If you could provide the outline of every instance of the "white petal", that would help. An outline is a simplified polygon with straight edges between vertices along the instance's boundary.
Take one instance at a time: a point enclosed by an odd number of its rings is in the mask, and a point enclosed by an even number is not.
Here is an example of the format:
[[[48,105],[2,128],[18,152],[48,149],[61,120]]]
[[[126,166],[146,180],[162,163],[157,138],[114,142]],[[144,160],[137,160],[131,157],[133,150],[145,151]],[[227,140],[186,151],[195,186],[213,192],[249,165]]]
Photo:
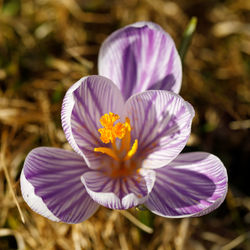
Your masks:
[[[131,122],[133,140],[138,139],[138,148],[136,156],[143,158],[144,160],[143,166],[150,169],[163,167],[174,159],[179,154],[186,144],[190,134],[191,124],[194,115],[194,111],[191,105],[185,101],[178,95],[169,91],[155,90],[151,90],[132,96],[125,104],[125,116],[129,117]]]
[[[118,30],[109,36],[103,43],[99,52],[98,65],[99,74],[107,77],[113,81],[120,89],[125,99],[136,93],[151,89],[169,90],[178,93],[181,87],[182,71],[181,61],[173,41],[169,34],[164,31],[160,26],[151,22],[139,22],[130,25]]]
[[[106,174],[100,171],[94,171],[86,173],[82,176],[82,181],[87,191],[94,201],[106,207],[113,209],[127,209],[141,204],[146,201],[148,195],[151,191],[154,184],[155,179],[155,175],[154,171],[150,170],[144,170],[146,171],[141,171],[139,175],[130,176],[124,177],[111,178]]]
[[[77,154],[77,153],[55,148],[41,147],[33,150],[29,153],[25,161],[21,176],[21,188],[23,197],[29,206],[36,212],[54,221],[62,221],[68,223],[79,223],[89,218],[97,209],[99,205],[91,199],[80,179],[82,174],[86,173],[89,169],[86,165],[82,157]]]
[[[193,153],[185,153],[180,155],[168,165],[162,168],[156,170],[156,179],[154,187],[145,205],[154,213],[166,217],[180,217],[199,216],[207,214],[215,209],[224,201],[227,191],[227,172],[222,162],[215,156],[211,154],[203,152],[197,152]]]
[[[124,102],[119,89],[107,78],[99,76],[89,76],[84,78],[83,78],[73,85],[67,92],[63,101],[62,110],[62,125],[67,139],[75,151],[83,157],[90,168],[99,168],[100,162],[106,157],[101,154],[95,153],[93,148],[105,146],[100,139],[100,135],[98,131],[102,126],[99,120],[106,113],[112,112],[118,115],[122,113]]]
[[[61,220],[58,218],[51,212],[43,201],[41,197],[40,197],[35,194],[34,187],[26,178],[24,174],[24,170],[23,172],[22,170],[20,178],[21,188],[22,195],[25,201],[30,207],[32,210],[49,219],[53,221],[59,222]]]

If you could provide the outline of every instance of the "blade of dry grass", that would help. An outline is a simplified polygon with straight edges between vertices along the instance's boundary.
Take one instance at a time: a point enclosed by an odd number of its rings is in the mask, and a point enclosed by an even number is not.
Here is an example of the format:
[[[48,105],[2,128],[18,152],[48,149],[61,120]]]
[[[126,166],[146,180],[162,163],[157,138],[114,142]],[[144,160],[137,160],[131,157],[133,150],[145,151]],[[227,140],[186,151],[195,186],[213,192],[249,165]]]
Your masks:
[[[237,237],[233,240],[227,244],[222,247],[221,250],[229,250],[234,249],[244,242],[245,240],[250,239],[250,232],[245,232],[247,233],[241,234],[241,235]]]
[[[147,226],[141,222],[130,213],[128,211],[124,210],[119,210],[119,213],[123,215],[125,217],[135,225],[141,229],[142,230],[150,234],[154,233],[153,232],[153,229]]]
[[[20,206],[16,196],[15,192],[13,188],[13,184],[8,172],[5,162],[5,158],[7,143],[8,133],[5,129],[5,131],[3,131],[1,139],[1,158],[0,156],[1,161],[0,163],[5,175],[11,193],[15,203],[19,212],[20,217],[23,223],[25,223],[24,215],[23,214]]]

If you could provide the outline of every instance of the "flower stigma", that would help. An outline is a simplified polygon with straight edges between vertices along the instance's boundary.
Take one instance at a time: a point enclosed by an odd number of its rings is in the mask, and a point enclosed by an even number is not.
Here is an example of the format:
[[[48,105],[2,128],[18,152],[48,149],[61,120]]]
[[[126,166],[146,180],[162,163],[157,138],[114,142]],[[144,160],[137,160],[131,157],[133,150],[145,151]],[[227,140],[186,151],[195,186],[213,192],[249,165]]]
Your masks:
[[[100,147],[94,148],[94,152],[99,152],[107,155],[115,160],[111,164],[111,177],[125,177],[134,174],[138,170],[137,167],[138,164],[132,159],[137,151],[138,147],[138,139],[135,140],[131,147],[131,132],[132,128],[131,127],[129,118],[127,116],[124,123],[118,122],[115,124],[116,121],[120,119],[119,115],[110,112],[105,114],[100,118],[100,122],[103,127],[97,130],[100,134],[100,138],[103,143],[107,144],[111,143],[111,147]],[[117,138],[121,141],[116,141]]]

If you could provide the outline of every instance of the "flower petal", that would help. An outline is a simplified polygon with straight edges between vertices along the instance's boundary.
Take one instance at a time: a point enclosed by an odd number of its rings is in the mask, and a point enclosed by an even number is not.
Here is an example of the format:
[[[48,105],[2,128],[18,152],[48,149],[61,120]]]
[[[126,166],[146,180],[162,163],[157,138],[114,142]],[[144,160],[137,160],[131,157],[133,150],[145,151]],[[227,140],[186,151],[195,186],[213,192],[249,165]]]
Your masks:
[[[181,151],[186,144],[190,134],[191,125],[192,119],[194,115],[194,111],[191,105],[183,100],[180,96],[172,92],[159,90],[151,90],[133,96],[125,103],[125,112],[124,116],[130,118],[132,130],[131,133],[133,140],[138,139],[138,145],[137,156],[141,157],[145,160],[143,164],[145,168],[159,168],[164,166],[174,159]]]
[[[172,91],[178,93],[181,87],[182,73],[182,67],[180,58],[173,41],[169,34],[164,31],[159,25],[149,22],[140,22],[125,27],[116,31],[107,38],[103,43],[100,49],[98,61],[98,66],[99,74],[107,77],[113,81],[121,90],[125,100],[133,94],[150,89],[159,89]]]
[[[95,168],[99,166],[101,158],[102,159],[106,157],[102,155],[94,152],[94,148],[104,146],[100,139],[100,135],[98,131],[102,126],[99,120],[104,113],[114,112],[112,113],[120,114],[123,108],[124,102],[119,89],[107,78],[99,76],[89,76],[83,78],[74,84],[67,92],[63,101],[61,117],[62,115],[62,125],[67,139],[75,151],[81,155],[85,160],[87,165],[91,168]]]
[[[218,207],[224,201],[227,191],[227,172],[222,162],[215,156],[211,154],[203,152],[197,152],[193,153],[185,153],[180,155],[172,162],[165,167],[156,170],[156,179],[154,187],[145,205],[154,213],[166,217],[177,217],[200,216],[209,213]]]
[[[82,174],[86,173],[89,169],[86,165],[82,157],[73,152],[67,151],[60,149],[44,147],[40,147],[33,150],[29,153],[25,161],[21,176],[21,189],[23,197],[27,204],[36,212],[54,221],[62,221],[68,223],[79,223],[89,218],[97,209],[99,205],[91,199],[80,179]]]
[[[144,203],[148,195],[151,191],[153,187],[155,179],[155,172],[151,170],[142,170],[139,175],[122,178],[112,178],[108,176],[104,173],[100,171],[93,171],[85,173],[82,177],[82,181],[87,191],[93,200],[102,205],[109,208],[114,209],[127,209],[138,205]]]

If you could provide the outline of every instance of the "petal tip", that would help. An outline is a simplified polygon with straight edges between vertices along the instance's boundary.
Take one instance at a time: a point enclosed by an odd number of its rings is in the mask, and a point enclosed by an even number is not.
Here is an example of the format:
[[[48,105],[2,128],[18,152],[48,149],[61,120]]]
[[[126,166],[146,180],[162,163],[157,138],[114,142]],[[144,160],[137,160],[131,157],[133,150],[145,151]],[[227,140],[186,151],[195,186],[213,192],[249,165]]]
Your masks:
[[[99,74],[110,78],[121,90],[126,101],[133,94],[149,89],[161,89],[168,90],[179,93],[181,87],[182,73],[182,67],[181,60],[173,40],[167,32],[157,24],[152,22],[143,21],[131,24],[117,30],[105,39],[101,46],[98,57],[98,70]]]
[[[21,192],[23,197],[25,201],[29,206],[32,210],[41,215],[53,221],[59,222],[61,220],[58,218],[51,212],[43,201],[41,197],[37,196],[35,193],[34,187],[32,185],[27,179],[25,176],[24,171],[23,169],[21,175],[20,180]]]
[[[149,199],[146,203],[146,206],[154,213],[161,216],[171,218],[197,217],[205,215],[216,209],[221,205],[225,198],[227,193],[228,183],[227,171],[223,164],[218,157],[208,153],[202,152],[196,152],[192,153],[187,153],[181,154],[172,162],[167,166],[158,170],[161,177],[164,176],[164,183],[162,177],[157,182]],[[189,176],[188,180],[185,176]],[[175,192],[170,191],[175,189]]]
[[[90,196],[94,201],[103,206],[111,209],[124,210],[131,208],[144,203],[147,199],[147,195],[143,195],[143,193],[138,193],[142,190],[138,190],[138,187],[134,186],[135,189],[133,191],[129,189],[132,184],[130,182],[129,186],[121,184],[120,180],[110,179],[107,177],[101,177],[101,179],[105,178],[104,185],[100,178],[101,174],[96,172],[91,174],[87,173],[81,176],[81,180],[87,191]],[[91,187],[91,183],[102,183],[96,190],[96,185]],[[125,186],[128,190],[123,194],[124,189]],[[93,182],[93,177],[98,179]],[[120,185],[124,186],[122,189]],[[121,189],[118,191],[119,187]],[[122,198],[121,193],[123,193]],[[99,180],[98,176],[99,174]]]

